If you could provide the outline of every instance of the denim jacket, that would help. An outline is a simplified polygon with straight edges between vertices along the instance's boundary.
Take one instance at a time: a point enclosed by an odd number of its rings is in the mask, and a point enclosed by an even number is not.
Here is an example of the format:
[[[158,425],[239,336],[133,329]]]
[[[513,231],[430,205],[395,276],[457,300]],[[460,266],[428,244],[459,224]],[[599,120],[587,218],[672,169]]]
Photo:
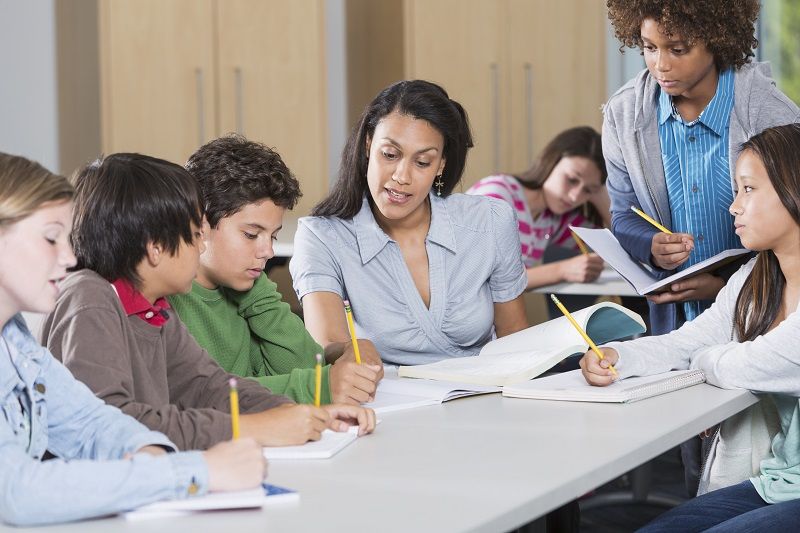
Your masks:
[[[123,461],[124,454],[131,454],[148,445],[159,445],[173,452],[177,449],[163,434],[151,431],[132,418],[105,404],[34,340],[21,316],[17,315],[5,324],[0,335],[0,522],[16,525],[32,525],[74,520],[124,511],[158,500],[178,498],[206,493],[208,474],[206,464],[200,452],[171,453],[161,456],[140,454]],[[57,458],[42,462],[45,451],[51,452]]]

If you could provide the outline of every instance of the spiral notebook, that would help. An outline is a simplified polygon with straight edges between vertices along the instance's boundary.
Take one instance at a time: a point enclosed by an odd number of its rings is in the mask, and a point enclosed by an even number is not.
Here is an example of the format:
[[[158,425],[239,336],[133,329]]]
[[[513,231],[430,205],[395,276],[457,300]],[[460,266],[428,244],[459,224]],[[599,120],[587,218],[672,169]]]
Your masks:
[[[510,397],[532,399],[616,403],[629,403],[689,387],[706,381],[702,370],[691,370],[673,371],[649,376],[628,378],[617,381],[606,387],[591,386],[587,383],[579,370],[575,370],[538,379],[516,385],[503,387],[503,396]]]

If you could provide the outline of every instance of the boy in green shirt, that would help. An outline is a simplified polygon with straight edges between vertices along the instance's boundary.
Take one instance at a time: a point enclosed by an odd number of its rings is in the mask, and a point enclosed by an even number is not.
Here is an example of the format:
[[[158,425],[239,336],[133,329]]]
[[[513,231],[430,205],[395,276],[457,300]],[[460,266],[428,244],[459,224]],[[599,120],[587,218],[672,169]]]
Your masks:
[[[288,396],[299,403],[314,403],[316,353],[324,353],[329,364],[323,367],[321,403],[343,403],[358,404],[371,401],[383,372],[379,357],[369,340],[359,340],[360,355],[365,360],[363,365],[356,364],[351,344],[337,343],[322,348],[313,339],[263,271],[266,261],[275,255],[272,247],[287,209],[292,209],[301,195],[299,184],[276,152],[262,144],[250,141],[239,135],[228,135],[205,144],[190,157],[186,167],[197,179],[205,205],[206,218],[203,229],[206,250],[201,256],[197,276],[189,293],[170,296],[169,302],[195,339],[225,370],[241,376],[254,378],[275,393]]]

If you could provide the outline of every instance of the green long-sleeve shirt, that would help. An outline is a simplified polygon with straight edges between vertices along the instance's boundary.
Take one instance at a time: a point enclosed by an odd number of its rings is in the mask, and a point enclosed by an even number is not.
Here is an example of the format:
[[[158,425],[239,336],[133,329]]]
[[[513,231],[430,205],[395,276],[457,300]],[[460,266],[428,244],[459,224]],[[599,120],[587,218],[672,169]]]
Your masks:
[[[274,283],[263,273],[248,292],[238,292],[226,288],[208,289],[194,282],[189,294],[170,296],[169,302],[192,335],[226,371],[240,376],[253,378],[275,393],[288,396],[299,403],[313,403],[314,399],[316,354],[324,351],[308,333],[299,317],[290,311]],[[321,403],[330,403],[329,364],[322,368]]]

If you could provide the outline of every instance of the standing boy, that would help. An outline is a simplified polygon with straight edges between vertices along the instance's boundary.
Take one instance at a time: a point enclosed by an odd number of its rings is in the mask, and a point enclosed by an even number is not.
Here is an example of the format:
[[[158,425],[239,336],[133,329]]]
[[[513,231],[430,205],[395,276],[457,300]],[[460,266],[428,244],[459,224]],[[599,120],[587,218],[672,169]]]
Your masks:
[[[753,25],[758,15],[759,1],[749,0],[732,3],[726,0],[665,1],[608,0],[609,15],[617,37],[627,46],[641,48],[647,68],[613,95],[604,109],[603,150],[607,165],[613,232],[625,249],[636,259],[652,266],[665,277],[727,249],[741,247],[728,209],[733,199],[733,171],[741,143],[768,127],[795,122],[800,118],[798,107],[775,87],[767,65],[749,62],[756,44]],[[739,263],[710,273],[703,273],[673,284],[668,292],[649,297],[651,333],[657,335],[670,332],[706,309],[732,273],[739,267]],[[696,493],[699,467],[699,442],[682,450],[690,494]],[[630,210],[635,205],[673,231],[672,235],[661,232]]]

